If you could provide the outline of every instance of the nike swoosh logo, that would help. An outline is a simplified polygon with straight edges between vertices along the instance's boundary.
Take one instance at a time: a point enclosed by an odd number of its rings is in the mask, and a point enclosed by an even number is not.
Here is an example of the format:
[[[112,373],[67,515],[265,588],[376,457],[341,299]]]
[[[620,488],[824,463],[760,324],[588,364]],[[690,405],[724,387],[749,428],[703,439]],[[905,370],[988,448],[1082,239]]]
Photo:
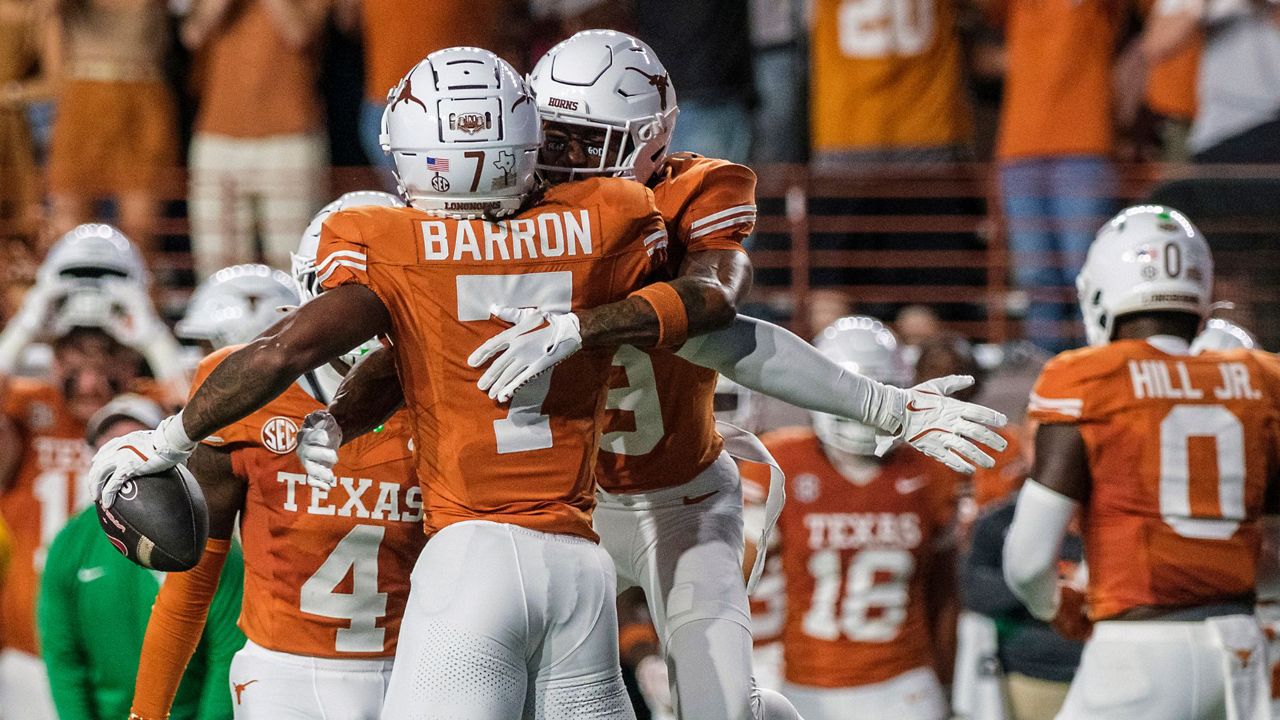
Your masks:
[[[928,484],[928,478],[925,476],[918,476],[910,478],[904,478],[900,479],[895,482],[895,488],[897,492],[903,495],[907,495],[923,488]]]
[[[86,583],[91,582],[104,576],[106,571],[101,567],[93,567],[89,568],[82,568],[77,571],[77,579],[81,582]]]
[[[702,495],[692,496],[687,496],[682,499],[683,505],[691,505],[698,504],[717,494],[719,490],[715,490]]]

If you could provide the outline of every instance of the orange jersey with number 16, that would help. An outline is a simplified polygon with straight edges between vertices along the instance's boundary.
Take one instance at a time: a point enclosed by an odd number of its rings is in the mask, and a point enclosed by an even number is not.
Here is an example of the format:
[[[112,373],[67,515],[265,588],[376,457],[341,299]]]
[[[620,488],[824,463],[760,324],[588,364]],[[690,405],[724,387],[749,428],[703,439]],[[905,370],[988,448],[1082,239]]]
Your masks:
[[[1254,593],[1264,493],[1280,473],[1280,359],[1266,353],[1243,350],[1190,356],[1166,352],[1146,341],[1127,340],[1061,354],[1046,366],[1030,398],[1029,417],[1043,424],[1077,424],[1089,458],[1091,494],[1083,515],[1091,616],[1100,621],[1136,607],[1187,607],[1248,598]]]
[[[785,595],[785,617],[781,634],[784,647],[786,681],[811,687],[846,688],[880,683],[916,668],[934,666],[934,649],[926,601],[929,591],[927,580],[939,546],[954,518],[956,476],[941,465],[907,448],[890,453],[876,475],[861,485],[848,479],[829,461],[818,438],[807,428],[770,433],[761,439],[786,474],[787,502],[777,524]],[[746,473],[744,482],[762,482],[752,473]]]
[[[359,208],[336,213],[324,223],[318,256],[317,277],[327,289],[354,282],[376,292],[390,314],[400,379],[414,424],[418,472],[426,497],[428,534],[461,520],[487,520],[596,540],[589,517],[594,505],[594,470],[610,360],[609,351],[582,351],[526,384],[508,404],[497,404],[475,386],[484,368],[470,368],[466,359],[476,348],[506,326],[490,315],[493,306],[531,307],[560,312],[583,309],[623,299],[666,259],[667,233],[647,187],[630,180],[599,178],[555,186],[535,205],[512,218],[497,222],[444,220],[412,208]]]
[[[724,446],[716,431],[712,408],[717,372],[685,362],[668,349],[640,350],[624,345],[615,356],[608,400],[608,409],[596,480],[605,491],[622,493],[650,491],[687,483],[710,465]],[[753,230],[756,216],[754,172],[739,164],[679,152],[667,159],[654,188],[655,201],[667,226],[671,250],[668,267],[674,276],[686,254],[717,250],[745,251],[741,243]]]

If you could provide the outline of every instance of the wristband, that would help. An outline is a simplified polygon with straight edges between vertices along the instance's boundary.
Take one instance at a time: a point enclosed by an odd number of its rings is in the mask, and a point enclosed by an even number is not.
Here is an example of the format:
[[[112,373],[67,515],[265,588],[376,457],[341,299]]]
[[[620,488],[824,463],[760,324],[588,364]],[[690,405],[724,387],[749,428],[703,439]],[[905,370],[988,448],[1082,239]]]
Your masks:
[[[198,444],[189,438],[183,425],[182,411],[161,422],[158,429],[166,444],[170,447],[184,453],[191,453]]]
[[[655,312],[659,326],[659,335],[656,347],[678,347],[688,339],[688,317],[686,308],[677,291],[669,283],[659,282],[647,286],[634,292],[629,296],[639,298],[649,304]]]

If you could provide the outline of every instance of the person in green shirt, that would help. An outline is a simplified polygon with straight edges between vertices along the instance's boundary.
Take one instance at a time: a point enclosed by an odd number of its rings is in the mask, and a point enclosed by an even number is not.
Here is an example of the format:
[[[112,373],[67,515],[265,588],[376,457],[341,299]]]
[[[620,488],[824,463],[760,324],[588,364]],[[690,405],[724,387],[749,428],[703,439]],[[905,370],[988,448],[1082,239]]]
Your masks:
[[[43,656],[60,720],[123,720],[128,719],[144,634],[163,575],[135,565],[119,553],[101,531],[93,505],[74,517],[55,538],[49,550],[37,606],[37,622]],[[238,546],[232,545],[200,644],[183,678],[171,715],[172,720],[229,720],[233,715],[228,673],[232,657],[243,645],[246,639],[237,626],[243,586],[243,558]],[[165,414],[152,402],[138,396],[121,396],[103,408],[89,423],[87,437],[94,446],[127,432],[153,426]]]

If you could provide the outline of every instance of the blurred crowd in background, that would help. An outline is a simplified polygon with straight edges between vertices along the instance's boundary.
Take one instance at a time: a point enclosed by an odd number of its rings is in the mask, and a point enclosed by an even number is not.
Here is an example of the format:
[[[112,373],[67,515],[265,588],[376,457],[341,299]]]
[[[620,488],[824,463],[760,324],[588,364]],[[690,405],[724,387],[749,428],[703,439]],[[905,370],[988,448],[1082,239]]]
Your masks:
[[[466,43],[494,49],[522,69],[560,38],[587,26],[627,29],[650,43],[669,69],[681,110],[673,147],[751,164],[761,174],[764,215],[916,218],[876,232],[839,230],[813,240],[814,249],[995,251],[1001,264],[922,267],[909,256],[886,267],[838,266],[814,274],[814,285],[936,285],[940,274],[963,286],[1010,286],[1002,298],[938,309],[947,321],[980,321],[1000,312],[1020,322],[1018,333],[1055,352],[1078,342],[1071,285],[1093,231],[1123,201],[1148,195],[1183,209],[1215,238],[1210,218],[1275,219],[1275,171],[1246,166],[1280,162],[1280,7],[1258,0],[432,0],[0,0],[0,236],[4,239],[7,318],[47,244],[80,222],[111,220],[143,249],[161,287],[186,290],[221,266],[260,259],[279,269],[312,213],[337,192],[391,181],[353,168],[387,166],[377,136],[387,92],[410,66],[433,49]],[[806,178],[835,178],[796,207],[779,163],[802,164]],[[1132,166],[1132,162],[1213,163],[1188,185],[1163,182],[1191,165]],[[960,190],[907,184],[905,179],[977,178]],[[891,316],[908,303],[895,299],[865,309]],[[763,288],[797,282],[795,276],[763,274]],[[163,301],[167,316],[180,315],[183,291]],[[763,238],[758,247],[795,250],[792,240]]]

